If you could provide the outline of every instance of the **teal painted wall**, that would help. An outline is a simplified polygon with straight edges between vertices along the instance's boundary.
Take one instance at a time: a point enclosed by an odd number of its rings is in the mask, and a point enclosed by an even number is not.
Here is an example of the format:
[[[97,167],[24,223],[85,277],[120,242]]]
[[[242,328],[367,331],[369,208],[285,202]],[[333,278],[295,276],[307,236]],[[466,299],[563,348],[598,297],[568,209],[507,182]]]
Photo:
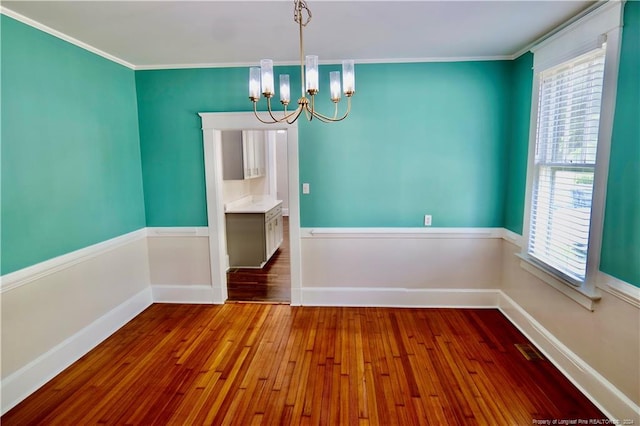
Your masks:
[[[311,184],[311,194],[301,196],[301,220],[304,227],[422,227],[424,214],[432,214],[434,227],[478,227],[501,226],[502,218],[504,144],[508,93],[508,62],[451,62],[443,63],[383,64],[357,67],[357,92],[353,102],[353,112],[349,119],[336,125],[312,123],[301,130],[300,180]]]
[[[423,214],[433,214],[433,226],[501,226],[503,213],[505,127],[508,102],[509,63],[505,62],[445,63],[357,65],[357,92],[353,100],[353,113],[347,121],[330,125],[301,120],[299,130],[300,180],[311,184],[311,194],[301,196],[301,220],[304,227],[383,227],[422,226]],[[247,68],[148,71],[136,72],[147,221],[147,226],[201,226],[207,224],[206,215],[201,125],[197,112],[241,111],[250,109],[251,105],[247,98]],[[293,88],[300,83],[295,78],[297,69],[289,67]],[[325,77],[333,67],[321,67],[321,72]],[[319,108],[329,108],[329,101],[322,101]]]
[[[612,138],[611,154],[601,261],[601,270],[609,274],[640,287],[640,2],[630,1],[625,4],[624,24],[614,126]]]
[[[509,113],[509,135],[506,141],[506,153],[505,172],[508,177],[506,181],[503,226],[512,231],[519,234],[523,234],[523,221],[526,186],[526,178],[532,92],[533,76],[532,68],[533,64],[533,54],[527,53],[511,62],[511,77],[510,91],[511,95]]]
[[[1,73],[1,216],[1,273],[5,274],[68,252],[144,227],[144,210],[134,72],[126,68],[2,15],[0,19],[2,68]]]

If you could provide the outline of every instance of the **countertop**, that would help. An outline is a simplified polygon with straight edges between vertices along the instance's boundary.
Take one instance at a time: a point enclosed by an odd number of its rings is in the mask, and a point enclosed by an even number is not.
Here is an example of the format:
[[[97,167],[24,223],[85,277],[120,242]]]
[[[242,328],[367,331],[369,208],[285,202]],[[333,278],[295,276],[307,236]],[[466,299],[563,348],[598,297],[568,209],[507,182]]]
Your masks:
[[[265,213],[281,204],[283,200],[279,200],[267,197],[247,196],[235,201],[225,204],[225,213]]]

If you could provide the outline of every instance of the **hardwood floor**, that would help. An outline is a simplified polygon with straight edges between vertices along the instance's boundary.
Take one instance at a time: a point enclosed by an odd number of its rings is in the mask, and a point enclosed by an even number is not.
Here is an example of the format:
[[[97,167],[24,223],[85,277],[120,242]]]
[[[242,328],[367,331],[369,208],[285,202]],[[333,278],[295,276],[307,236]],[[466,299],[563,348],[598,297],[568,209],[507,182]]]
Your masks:
[[[227,274],[228,301],[236,301],[268,302],[277,303],[290,303],[291,293],[291,285],[289,239],[289,224],[288,217],[284,216],[283,221],[283,242],[279,249],[262,269],[255,269],[231,268]]]
[[[221,305],[178,305],[154,304],[104,342],[1,418],[2,425],[171,424],[220,424],[433,425],[532,425],[536,419],[603,419],[604,415],[546,360],[527,361],[513,345],[527,341],[496,309],[419,309],[295,307],[279,304],[231,304]]]

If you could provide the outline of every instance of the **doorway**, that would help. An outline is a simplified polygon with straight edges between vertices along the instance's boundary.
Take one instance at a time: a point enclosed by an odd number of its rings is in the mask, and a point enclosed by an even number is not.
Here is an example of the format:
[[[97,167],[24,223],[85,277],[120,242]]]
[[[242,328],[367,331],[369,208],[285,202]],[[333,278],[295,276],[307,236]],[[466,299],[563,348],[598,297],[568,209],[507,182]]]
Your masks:
[[[287,246],[289,257],[290,284],[289,288],[291,305],[301,305],[301,274],[299,197],[298,140],[297,124],[266,125],[257,121],[253,113],[201,113],[204,149],[207,208],[212,285],[211,294],[212,303],[225,303],[229,298],[227,278],[228,264],[223,186],[222,153],[222,131],[251,129],[258,130],[277,130],[286,137],[286,144],[288,183],[287,193],[288,199],[288,233]]]
[[[238,161],[233,151],[241,142],[230,136],[228,131],[222,131],[223,157],[223,197],[227,220],[227,232],[226,236],[228,243],[233,242],[232,247],[228,245],[230,264],[227,273],[228,302],[263,302],[288,304],[291,300],[291,287],[289,229],[289,197],[287,145],[287,132],[283,130],[258,130],[259,135],[255,135],[255,142],[265,144],[257,150],[256,162],[265,165],[258,168],[265,173],[251,179],[238,181],[226,178],[234,177],[228,170],[235,170]],[[273,218],[266,222],[259,215],[258,225],[264,228],[260,231],[263,237],[267,232],[270,237],[263,240],[259,237],[253,239],[264,248],[276,246],[277,248],[267,251],[270,255],[264,266],[244,267],[232,260],[238,260],[250,237],[247,233],[242,234],[243,243],[236,240],[244,228],[239,222],[245,214],[233,214],[230,219],[228,206],[246,200],[256,202],[276,202],[278,214],[264,215]],[[231,155],[225,155],[229,150]],[[246,136],[247,132],[241,132]]]

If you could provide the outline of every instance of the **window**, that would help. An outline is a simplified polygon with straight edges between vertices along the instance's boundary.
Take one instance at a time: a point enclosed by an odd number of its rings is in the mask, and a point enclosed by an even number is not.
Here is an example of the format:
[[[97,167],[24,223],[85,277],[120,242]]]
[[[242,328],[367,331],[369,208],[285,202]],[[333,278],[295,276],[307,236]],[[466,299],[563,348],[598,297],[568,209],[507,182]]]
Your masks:
[[[532,49],[534,56],[534,77],[525,217],[525,243],[522,254],[524,268],[590,309],[599,297],[595,285],[599,267],[610,142],[612,132],[622,16],[621,2],[608,2],[591,11],[541,42]]]
[[[594,176],[598,139],[605,55],[603,47],[541,73],[540,82],[533,185],[531,204],[530,231],[527,251],[532,258],[550,267],[568,281],[578,285],[585,280]]]

